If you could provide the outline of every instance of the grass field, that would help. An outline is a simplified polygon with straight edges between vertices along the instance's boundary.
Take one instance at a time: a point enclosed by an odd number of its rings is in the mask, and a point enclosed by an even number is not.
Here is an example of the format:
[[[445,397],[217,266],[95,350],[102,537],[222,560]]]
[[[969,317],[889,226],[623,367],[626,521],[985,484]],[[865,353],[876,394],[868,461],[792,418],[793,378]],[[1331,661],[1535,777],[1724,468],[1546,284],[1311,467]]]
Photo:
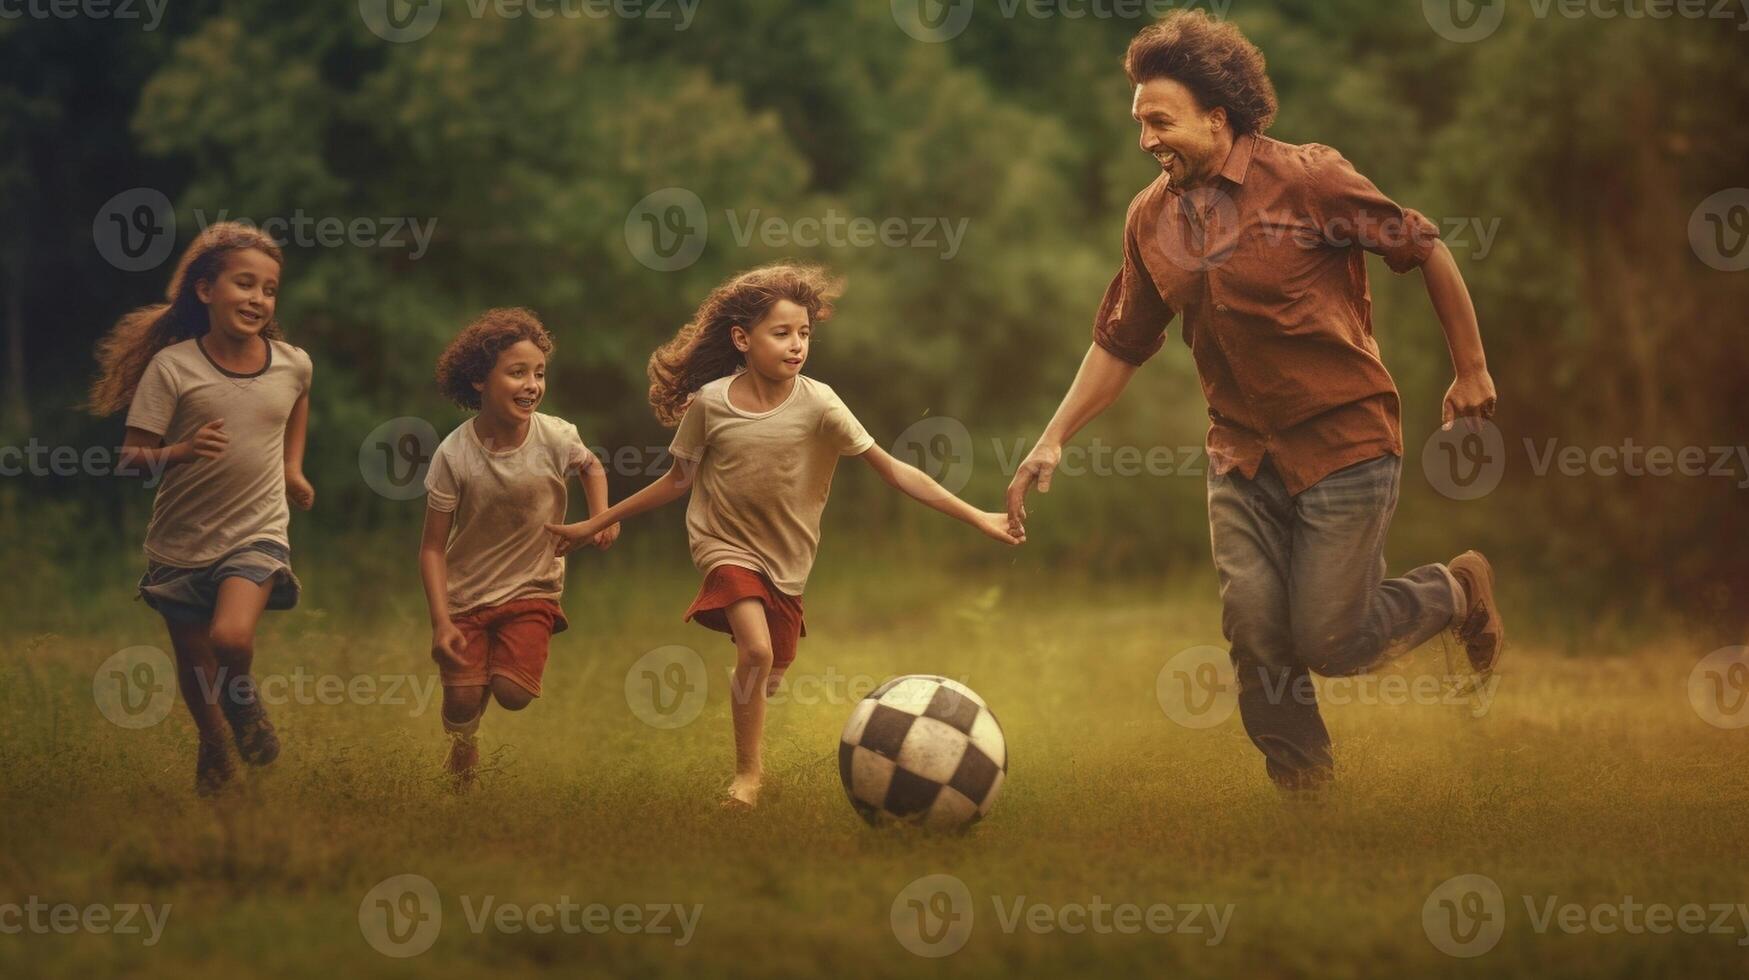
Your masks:
[[[696,580],[670,562],[649,573],[577,571],[566,604],[574,629],[556,638],[545,697],[524,714],[488,713],[482,739],[490,770],[482,787],[458,798],[437,774],[444,744],[434,703],[421,713],[411,687],[433,682],[417,588],[396,580],[377,601],[342,561],[311,571],[303,607],[265,620],[256,673],[307,682],[304,700],[272,708],[286,748],[279,762],[215,804],[192,796],[192,728],[179,704],[158,724],[131,731],[107,720],[94,698],[94,673],[118,649],[165,644],[157,618],[129,601],[124,571],[59,631],[8,629],[0,672],[0,905],[0,927],[21,922],[23,905],[169,905],[159,937],[49,928],[0,934],[0,975],[25,976],[421,976],[1111,975],[1333,977],[1373,975],[1742,976],[1749,967],[1749,863],[1744,862],[1749,732],[1707,725],[1689,705],[1688,676],[1702,650],[1679,641],[1622,654],[1570,655],[1521,637],[1490,703],[1377,703],[1447,669],[1437,642],[1396,665],[1402,687],[1327,688],[1341,789],[1318,804],[1279,799],[1234,716],[1205,729],[1176,724],[1162,706],[1156,681],[1179,650],[1221,641],[1211,573],[1159,588],[1097,586],[1033,567],[895,572],[841,557],[809,588],[809,626],[791,697],[770,712],[767,798],[757,815],[725,815],[713,803],[730,767],[725,638],[677,621]],[[1010,777],[991,817],[963,836],[870,830],[855,817],[837,782],[835,740],[855,698],[886,676],[917,671],[961,677],[989,700],[1009,735]],[[704,707],[691,724],[662,730],[642,722],[627,695],[627,671],[647,650],[690,645],[708,667]],[[958,923],[964,947],[940,959],[915,956],[900,939],[913,881],[934,874],[959,879],[967,904],[924,898],[929,939]],[[620,911],[622,929],[538,932],[543,904],[634,906],[645,925],[681,928],[646,907],[671,902],[695,916],[688,935],[645,929]],[[392,921],[374,901],[378,883],[408,873],[430,880],[442,918],[428,951],[402,959],[377,951],[437,917],[388,886]],[[1701,931],[1605,931],[1621,906],[1707,906]],[[1482,956],[1457,959],[1434,945],[1442,922],[1450,941],[1500,934]],[[322,704],[320,675],[358,684],[339,704]],[[1435,887],[1465,873],[1488,877],[1500,899],[1459,886]],[[570,922],[600,929],[608,912],[576,912]],[[1174,931],[1116,932],[1166,920]],[[403,704],[382,703],[395,676]]]

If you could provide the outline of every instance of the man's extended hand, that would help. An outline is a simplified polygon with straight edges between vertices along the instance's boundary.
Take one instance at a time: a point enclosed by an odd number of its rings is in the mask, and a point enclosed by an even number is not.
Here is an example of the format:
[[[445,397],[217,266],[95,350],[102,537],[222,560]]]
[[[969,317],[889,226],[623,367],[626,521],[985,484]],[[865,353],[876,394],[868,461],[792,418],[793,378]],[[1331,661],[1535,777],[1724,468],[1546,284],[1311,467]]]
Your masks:
[[[1481,427],[1478,420],[1490,419],[1494,416],[1497,402],[1495,386],[1489,373],[1485,369],[1475,373],[1459,375],[1448,389],[1442,407],[1442,429],[1450,429],[1457,418],[1465,418],[1468,431],[1479,431]]]
[[[1040,493],[1049,492],[1052,476],[1061,459],[1061,445],[1041,440],[1023,461],[1007,490],[1006,501],[1011,533],[1022,534],[1026,517],[1025,498],[1027,492],[1035,482]]]

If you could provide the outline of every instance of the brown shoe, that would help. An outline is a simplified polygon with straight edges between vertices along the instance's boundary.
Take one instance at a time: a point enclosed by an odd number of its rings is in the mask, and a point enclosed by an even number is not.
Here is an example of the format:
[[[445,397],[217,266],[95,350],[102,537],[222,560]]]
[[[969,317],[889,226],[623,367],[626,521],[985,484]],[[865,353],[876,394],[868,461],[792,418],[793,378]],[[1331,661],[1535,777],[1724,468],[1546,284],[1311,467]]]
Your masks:
[[[451,746],[445,762],[445,769],[451,776],[457,789],[466,789],[474,783],[479,759],[477,744],[474,736],[451,733]]]
[[[1491,563],[1480,553],[1471,549],[1452,559],[1447,566],[1464,589],[1467,604],[1453,628],[1454,636],[1464,647],[1473,670],[1484,677],[1490,675],[1497,667],[1505,646],[1503,621],[1494,599],[1494,577]]]

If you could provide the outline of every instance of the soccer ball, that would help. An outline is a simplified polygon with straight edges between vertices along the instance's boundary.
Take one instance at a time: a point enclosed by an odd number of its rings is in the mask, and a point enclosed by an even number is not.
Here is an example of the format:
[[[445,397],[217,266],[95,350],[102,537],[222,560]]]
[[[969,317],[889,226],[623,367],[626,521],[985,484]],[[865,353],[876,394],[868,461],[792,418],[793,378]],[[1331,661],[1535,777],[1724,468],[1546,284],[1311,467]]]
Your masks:
[[[1004,731],[982,698],[960,682],[939,676],[907,675],[887,680],[856,705],[842,735],[839,750],[839,773],[852,806],[871,824],[893,821],[919,823],[937,829],[963,828],[985,815],[996,800],[1006,775],[1007,757]]]

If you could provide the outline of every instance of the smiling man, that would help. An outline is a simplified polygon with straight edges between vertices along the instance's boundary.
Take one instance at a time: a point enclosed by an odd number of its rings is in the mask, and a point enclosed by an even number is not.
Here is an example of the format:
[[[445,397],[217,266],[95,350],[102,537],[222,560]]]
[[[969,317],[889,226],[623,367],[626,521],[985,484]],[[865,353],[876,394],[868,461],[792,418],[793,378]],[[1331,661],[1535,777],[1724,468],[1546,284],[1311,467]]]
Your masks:
[[[1397,205],[1327,145],[1289,145],[1264,135],[1278,107],[1262,54],[1235,27],[1197,11],[1179,11],[1138,33],[1124,57],[1142,149],[1159,161],[1162,174],[1131,201],[1125,224],[1122,262],[1097,311],[1091,345],[1070,390],[1008,489],[1010,519],[1022,522],[1029,488],[1047,492],[1064,443],[1117,399],[1136,369],[1160,349],[1168,323],[1178,317],[1208,402],[1208,501],[1212,547],[1244,725],[1277,785],[1289,790],[1313,789],[1331,778],[1332,755],[1309,672],[1336,677],[1368,672],[1451,627],[1480,675],[1492,673],[1504,643],[1491,566],[1477,551],[1385,580],[1384,541],[1398,496],[1403,451],[1398,394],[1374,341],[1364,252],[1377,253],[1398,274],[1420,269],[1447,340],[1456,375],[1442,406],[1445,423],[1491,417],[1496,403],[1473,307],[1454,259],[1428,218]]]

